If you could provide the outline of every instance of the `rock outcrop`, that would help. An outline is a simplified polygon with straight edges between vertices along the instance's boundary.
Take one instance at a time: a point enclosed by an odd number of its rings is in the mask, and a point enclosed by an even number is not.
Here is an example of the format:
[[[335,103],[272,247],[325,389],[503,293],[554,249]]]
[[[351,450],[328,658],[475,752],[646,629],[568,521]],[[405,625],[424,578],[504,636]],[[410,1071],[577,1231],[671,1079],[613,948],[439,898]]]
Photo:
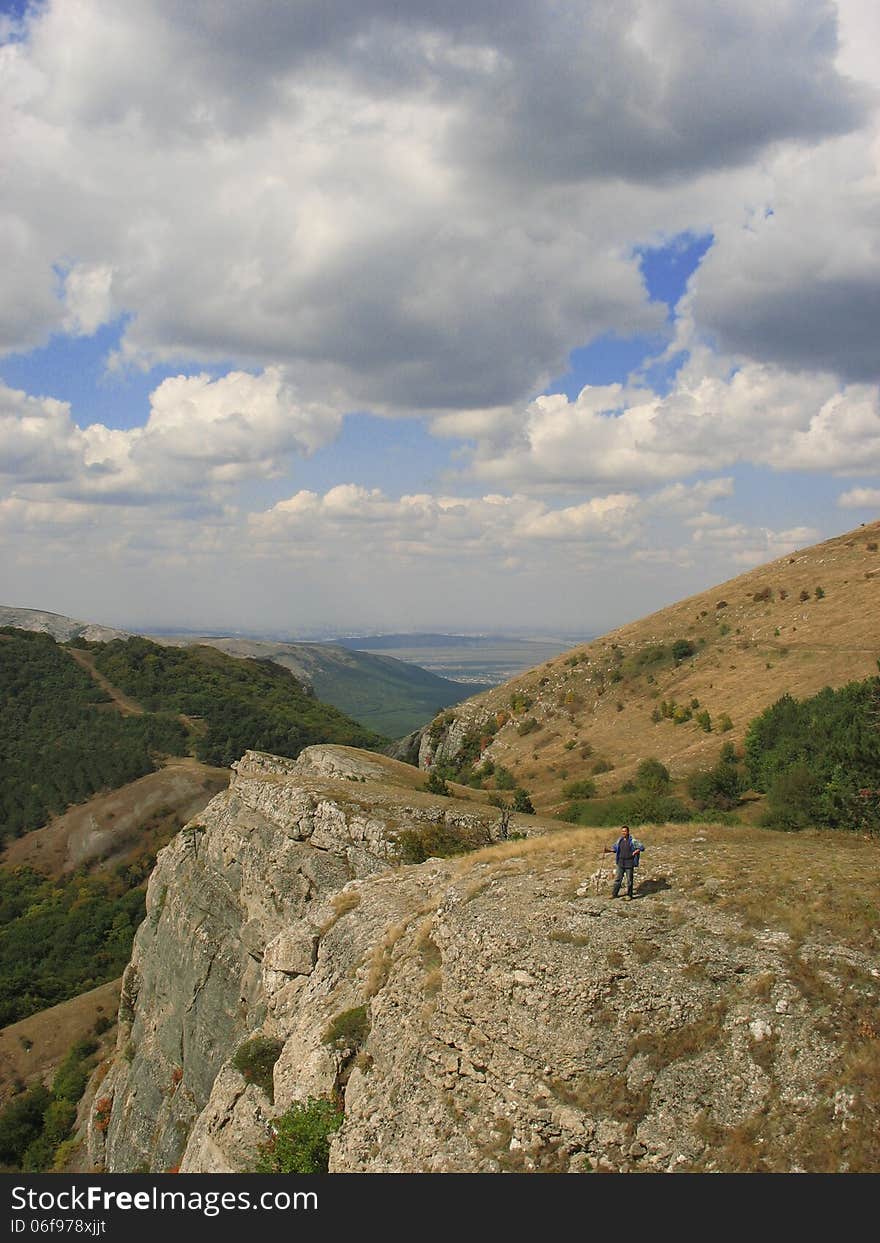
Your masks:
[[[727,829],[728,871],[714,877],[705,870],[706,842],[691,825],[653,833],[636,902],[610,901],[606,873],[595,870],[600,831],[557,829],[522,816],[509,827],[531,833],[460,856],[401,866],[397,861],[400,832],[440,828],[489,843],[498,831],[498,814],[483,803],[433,798],[412,787],[411,768],[341,747],[312,747],[295,762],[247,753],[229,786],[160,856],[123,989],[120,1044],[112,1067],[97,1095],[90,1128],[91,1159],[108,1170],[244,1171],[271,1134],[271,1119],[310,1097],[334,1095],[344,1101],[345,1119],[331,1146],[330,1171],[535,1171],[825,1168],[813,1151],[821,1133],[831,1168],[846,1168],[876,1118],[876,1101],[858,1099],[866,1070],[842,1035],[876,1010],[880,961],[876,935],[859,948],[816,931],[804,940],[772,918],[746,918],[737,906],[742,866],[760,865],[747,838]],[[274,1038],[281,1051],[274,1068],[274,1100],[233,1066],[236,1049],[254,1035]]]

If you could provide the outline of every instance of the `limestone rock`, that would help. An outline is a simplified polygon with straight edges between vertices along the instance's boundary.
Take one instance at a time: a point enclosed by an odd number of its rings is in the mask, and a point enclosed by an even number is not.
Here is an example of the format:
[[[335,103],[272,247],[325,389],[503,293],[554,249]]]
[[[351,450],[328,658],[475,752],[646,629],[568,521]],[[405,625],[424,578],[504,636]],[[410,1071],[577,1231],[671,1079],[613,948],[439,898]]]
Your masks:
[[[836,1127],[851,1127],[857,1104],[840,1075],[840,1051],[827,1017],[810,1008],[798,990],[798,971],[859,970],[867,1009],[876,1003],[877,948],[854,954],[829,944],[794,947],[774,929],[749,931],[717,902],[696,900],[673,886],[660,887],[628,905],[579,883],[594,865],[595,849],[571,829],[475,855],[399,867],[392,841],[402,825],[481,817],[481,808],[378,787],[365,800],[362,783],[343,774],[346,748],[310,748],[301,763],[245,756],[230,787],[199,816],[204,833],[182,833],[160,854],[122,991],[118,1055],[96,1098],[90,1126],[90,1158],[110,1170],[234,1171],[251,1169],[275,1116],[310,1096],[336,1094],[344,1100],[345,1121],[331,1143],[331,1172],[677,1170],[714,1168],[718,1139],[767,1117],[769,1107],[806,1126],[821,1094]],[[282,1045],[273,1073],[274,1103],[231,1064],[240,1043],[261,1033]],[[658,843],[649,865],[674,876],[675,859]]]

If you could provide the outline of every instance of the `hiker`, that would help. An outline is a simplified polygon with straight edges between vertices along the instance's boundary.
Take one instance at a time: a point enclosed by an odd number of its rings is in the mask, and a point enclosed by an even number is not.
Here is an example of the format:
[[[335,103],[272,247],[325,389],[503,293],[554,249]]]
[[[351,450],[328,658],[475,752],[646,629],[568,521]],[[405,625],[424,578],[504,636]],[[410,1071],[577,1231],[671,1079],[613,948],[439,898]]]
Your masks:
[[[638,865],[640,853],[643,849],[642,844],[630,836],[629,826],[624,825],[621,829],[621,835],[613,848],[603,847],[603,853],[614,853],[617,867],[612,897],[617,898],[625,873],[627,881],[627,888],[626,899],[631,900],[633,896],[634,870]]]

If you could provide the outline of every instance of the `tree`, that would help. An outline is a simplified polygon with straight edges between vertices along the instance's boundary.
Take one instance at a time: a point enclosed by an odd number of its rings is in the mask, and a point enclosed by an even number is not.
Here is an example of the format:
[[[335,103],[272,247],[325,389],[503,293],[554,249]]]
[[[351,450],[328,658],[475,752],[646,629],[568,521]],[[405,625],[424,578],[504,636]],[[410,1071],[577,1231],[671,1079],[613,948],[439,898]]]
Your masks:
[[[670,781],[670,772],[658,759],[651,757],[642,761],[637,768],[635,780],[638,789],[650,792],[659,793],[667,791]]]
[[[526,790],[518,786],[514,792],[512,806],[512,810],[519,813],[533,815],[535,814],[535,809]]]

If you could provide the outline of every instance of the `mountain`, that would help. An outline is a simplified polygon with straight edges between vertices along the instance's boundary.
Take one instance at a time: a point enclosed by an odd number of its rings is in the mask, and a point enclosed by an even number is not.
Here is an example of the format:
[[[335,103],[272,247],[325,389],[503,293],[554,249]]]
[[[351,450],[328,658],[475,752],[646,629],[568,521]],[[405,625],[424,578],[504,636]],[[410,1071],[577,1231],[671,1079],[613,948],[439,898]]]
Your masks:
[[[817,830],[783,833],[712,816],[638,828],[645,846],[634,902],[612,901],[606,853],[616,830],[565,825],[545,813],[569,806],[562,787],[573,779],[619,790],[654,756],[670,766],[675,781],[714,762],[724,742],[742,743],[750,721],[786,692],[802,697],[864,678],[868,711],[878,655],[878,523],[750,572],[612,633],[444,713],[402,745],[401,754],[431,768],[429,793],[424,768],[350,746],[317,744],[286,760],[251,748],[235,763],[233,779],[160,852],[122,986],[115,1053],[100,1064],[83,1101],[81,1170],[294,1170],[285,1142],[300,1126],[327,1129],[328,1168],[333,1172],[874,1171],[880,1169],[880,1044],[877,1039],[880,957],[875,933],[880,892],[876,834]],[[158,650],[149,645],[131,682],[111,662],[95,659],[95,671],[140,704]],[[13,895],[28,919],[67,899],[22,876]],[[539,815],[511,814],[490,803],[518,781],[529,784]],[[455,771],[475,787],[440,778]]]
[[[880,1052],[875,1017],[880,996],[880,951],[870,935],[880,891],[862,839],[842,834],[772,835],[754,828],[678,825],[648,831],[635,902],[611,901],[603,851],[610,835],[522,815],[505,826],[481,795],[455,787],[449,799],[424,794],[415,768],[349,748],[315,746],[292,762],[250,752],[237,764],[233,782],[161,853],[122,988],[117,1052],[99,1071],[80,1168],[101,1171],[239,1172],[256,1168],[295,1170],[273,1136],[326,1126],[330,1172],[851,1171],[880,1169]],[[470,853],[406,864],[415,841],[431,852],[470,848]]]
[[[466,686],[411,663],[380,654],[357,651],[338,643],[294,643],[196,634],[184,634],[149,636],[163,646],[207,645],[237,657],[270,660],[291,671],[298,680],[313,690],[317,698],[355,719],[362,726],[386,737],[397,738],[415,729],[440,710],[475,692],[472,678]],[[43,611],[0,606],[0,625],[48,634],[61,643],[76,639],[99,642],[132,637],[131,633]],[[487,682],[478,682],[476,689],[482,690]]]
[[[458,702],[472,692],[473,688],[437,675],[417,665],[384,655],[352,650],[342,644],[326,643],[292,643],[220,637],[181,638],[177,635],[160,638],[161,643],[198,643],[214,647],[233,656],[269,660],[290,670],[299,681],[312,688],[319,699],[334,706],[366,727],[391,738],[397,738],[419,726],[440,710]]]
[[[97,642],[106,642],[116,638],[126,638],[131,637],[129,632],[89,622],[80,621],[66,616],[39,610],[6,606],[0,606],[0,627],[7,626],[50,635],[58,642],[67,642],[72,639],[80,638]]]
[[[647,757],[657,757],[677,780],[714,764],[724,741],[741,744],[750,721],[785,693],[801,697],[877,674],[880,646],[880,523],[872,523],[830,540],[785,556],[606,634],[449,710],[399,745],[395,754],[425,767],[446,766],[466,779],[462,767],[487,762],[509,771],[541,811],[559,813],[567,806],[564,787],[576,781],[592,780],[600,796],[621,788]]]

